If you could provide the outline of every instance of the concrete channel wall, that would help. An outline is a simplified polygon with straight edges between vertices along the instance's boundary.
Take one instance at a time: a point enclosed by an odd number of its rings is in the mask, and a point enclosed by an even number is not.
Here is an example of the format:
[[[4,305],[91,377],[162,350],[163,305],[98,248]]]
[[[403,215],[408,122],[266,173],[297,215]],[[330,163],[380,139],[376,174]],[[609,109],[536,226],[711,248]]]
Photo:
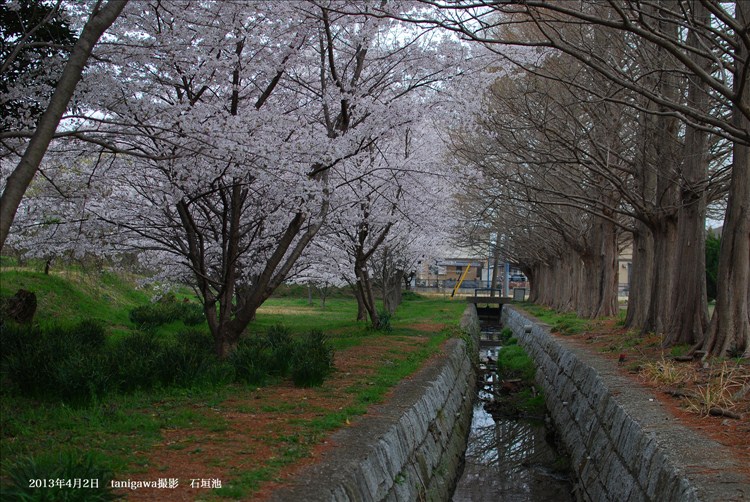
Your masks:
[[[281,502],[296,500],[315,501],[449,501],[461,469],[471,420],[476,378],[472,358],[463,339],[451,339],[446,344],[443,353],[429,361],[418,373],[400,383],[386,403],[372,410],[348,427],[334,434],[331,440],[334,446],[323,456],[322,460],[302,470],[291,486],[282,488],[273,493],[271,500]],[[472,316],[464,316],[462,323],[478,337],[478,323],[474,326]]]
[[[654,397],[650,391],[620,374],[614,362],[589,352],[564,338],[550,336],[549,327],[509,305],[504,305],[502,316],[503,325],[510,328],[537,365],[537,382],[543,389],[547,406],[560,436],[570,455],[572,467],[578,478],[579,496],[588,501],[673,501],[677,502],[750,500],[750,486],[747,479],[737,472],[742,467],[718,444],[681,425]]]

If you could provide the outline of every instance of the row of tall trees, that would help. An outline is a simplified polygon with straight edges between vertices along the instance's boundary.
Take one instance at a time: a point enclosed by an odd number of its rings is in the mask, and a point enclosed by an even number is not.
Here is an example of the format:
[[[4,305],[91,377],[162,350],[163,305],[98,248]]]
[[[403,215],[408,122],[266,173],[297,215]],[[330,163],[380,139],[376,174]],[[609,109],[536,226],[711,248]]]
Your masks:
[[[89,5],[92,19],[117,3],[117,19],[96,47],[81,80],[46,137],[51,146],[38,178],[21,205],[7,244],[41,254],[64,245],[70,252],[115,254],[134,250],[165,278],[185,280],[196,286],[220,357],[230,353],[258,308],[282,282],[300,271],[306,262],[303,258],[322,228],[327,235],[356,236],[352,249],[354,282],[373,325],[379,325],[370,283],[375,253],[392,264],[397,222],[408,220],[415,187],[424,185],[426,155],[438,147],[413,149],[414,127],[430,127],[425,118],[445,92],[449,81],[465,71],[468,58],[456,40],[396,20],[368,15],[367,5],[357,5],[357,13],[342,12],[352,1],[243,2],[162,0],[151,2],[93,2],[85,5],[60,3],[56,15],[69,16]],[[4,131],[3,174],[10,172],[1,197],[10,200],[15,177],[25,162],[17,156],[23,150],[45,154],[46,148],[32,147],[33,137],[46,122],[44,118]],[[419,131],[419,141],[435,141]]]
[[[628,237],[633,242],[633,269],[626,324],[630,327],[665,334],[665,343],[689,343],[712,354],[750,354],[750,194],[747,66],[750,14],[748,2],[725,3],[708,0],[529,2],[423,2],[439,10],[414,15],[485,45],[519,70],[513,75],[500,78],[487,93],[486,112],[477,117],[477,129],[456,136],[455,152],[468,165],[480,168],[484,176],[474,189],[473,214],[488,214],[507,237],[506,252],[525,265],[536,286],[536,298],[559,309],[573,309],[588,317],[613,313],[617,243]],[[705,274],[705,221],[709,205],[727,198],[717,281],[716,308],[710,321],[707,316]],[[525,48],[521,58],[507,47]]]

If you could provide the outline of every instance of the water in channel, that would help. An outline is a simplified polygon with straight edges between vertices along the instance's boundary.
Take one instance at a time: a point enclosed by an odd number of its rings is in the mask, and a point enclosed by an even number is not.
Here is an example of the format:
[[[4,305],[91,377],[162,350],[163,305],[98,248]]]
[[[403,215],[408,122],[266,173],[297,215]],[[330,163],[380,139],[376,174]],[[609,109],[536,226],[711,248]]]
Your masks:
[[[504,418],[496,414],[496,418],[485,410],[485,405],[492,402],[491,384],[493,378],[498,378],[496,374],[487,376],[487,385],[479,389],[479,395],[474,406],[472,424],[465,457],[465,467],[452,498],[452,502],[545,502],[549,501],[566,502],[575,500],[572,494],[573,484],[567,475],[559,469],[561,460],[559,455],[547,440],[548,432],[543,420],[536,420],[521,418]],[[492,343],[492,339],[498,340],[496,334],[498,327],[483,326],[479,361],[496,360],[501,347]]]

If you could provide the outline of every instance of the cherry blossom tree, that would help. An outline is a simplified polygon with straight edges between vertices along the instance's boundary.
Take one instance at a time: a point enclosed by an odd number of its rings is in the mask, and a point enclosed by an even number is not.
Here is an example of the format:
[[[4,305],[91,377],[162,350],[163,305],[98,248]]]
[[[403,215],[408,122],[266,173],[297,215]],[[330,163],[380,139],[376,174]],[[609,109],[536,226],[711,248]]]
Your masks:
[[[447,181],[454,178],[435,154],[442,148],[431,122],[424,121],[413,128],[405,129],[402,135],[391,137],[389,141],[380,141],[361,161],[368,164],[367,169],[337,170],[335,181],[339,186],[333,210],[322,236],[327,247],[342,250],[347,256],[346,262],[351,265],[350,273],[343,276],[354,288],[359,307],[358,319],[369,317],[372,326],[377,329],[380,325],[380,311],[376,304],[376,283],[380,285],[384,311],[392,314],[400,301],[403,276],[411,270],[430,242],[424,231],[429,228],[433,239],[441,238],[440,206],[450,198],[451,190]],[[371,175],[364,177],[360,173],[364,171]]]
[[[67,116],[69,145],[86,149],[87,163],[77,166],[86,172],[90,189],[83,219],[94,228],[105,222],[111,245],[120,250],[139,249],[150,264],[177,278],[189,276],[201,298],[219,357],[227,356],[259,306],[294,272],[300,257],[328,218],[342,171],[350,179],[375,184],[386,168],[369,160],[393,138],[400,137],[439,94],[444,82],[459,73],[466,59],[456,50],[446,51],[451,40],[430,41],[424,30],[400,26],[397,21],[340,13],[334,7],[350,2],[161,2],[136,2],[123,14],[123,23],[97,53],[101,63],[89,87],[78,89],[79,101],[86,104]],[[93,90],[103,87],[111,91],[103,95]]]
[[[40,165],[81,78],[86,64],[91,55],[93,49],[103,34],[117,18],[127,4],[127,0],[109,0],[105,3],[97,1],[91,5],[90,10],[86,12],[87,20],[67,59],[44,112],[30,130],[3,132],[3,139],[8,138],[29,137],[28,143],[13,146],[24,152],[13,171],[4,180],[4,185],[0,201],[0,252],[2,250],[19,206]],[[7,40],[13,47],[4,57],[2,68],[3,73],[11,72],[14,67],[14,62],[24,51],[24,47],[34,44],[34,33],[48,24],[53,16],[46,16],[38,24],[29,27],[28,31],[13,40]],[[3,96],[3,100],[13,99],[13,90],[17,90],[18,82],[13,82],[7,88],[9,96]],[[54,66],[56,58],[50,58]]]

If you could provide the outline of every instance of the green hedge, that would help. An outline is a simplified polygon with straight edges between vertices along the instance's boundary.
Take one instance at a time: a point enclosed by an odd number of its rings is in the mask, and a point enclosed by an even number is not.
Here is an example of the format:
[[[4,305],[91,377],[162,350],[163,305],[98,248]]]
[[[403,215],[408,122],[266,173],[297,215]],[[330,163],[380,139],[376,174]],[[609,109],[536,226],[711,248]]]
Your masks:
[[[270,378],[282,378],[291,375],[296,385],[305,386],[320,385],[333,369],[333,351],[324,335],[318,331],[295,339],[283,326],[274,326],[264,334],[244,337],[226,361],[219,360],[213,352],[213,339],[207,332],[195,329],[184,331],[173,339],[161,338],[149,332],[133,332],[107,345],[104,327],[89,320],[69,327],[56,326],[32,327],[8,323],[0,328],[0,342],[3,348],[0,371],[3,387],[22,394],[71,402],[86,401],[115,392],[128,392],[168,386],[222,385],[234,382],[242,382],[256,385],[264,383]]]

